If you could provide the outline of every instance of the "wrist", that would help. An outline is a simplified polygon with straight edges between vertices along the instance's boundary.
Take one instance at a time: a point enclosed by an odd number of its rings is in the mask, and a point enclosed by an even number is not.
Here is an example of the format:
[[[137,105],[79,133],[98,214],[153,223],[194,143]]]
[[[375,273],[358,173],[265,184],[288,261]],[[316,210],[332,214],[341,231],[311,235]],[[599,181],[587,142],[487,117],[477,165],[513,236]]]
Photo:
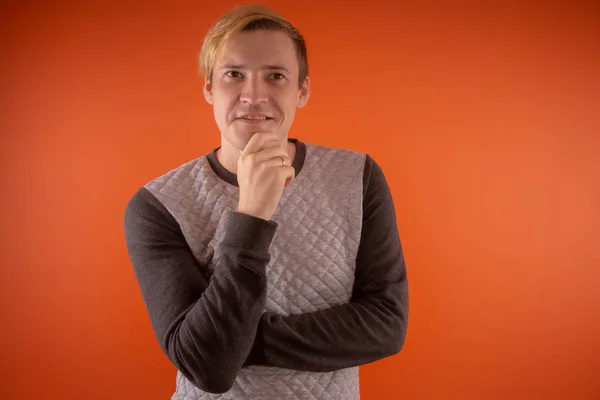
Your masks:
[[[270,222],[271,216],[266,213],[262,213],[258,211],[247,208],[242,206],[238,206],[237,212],[251,216],[262,219]]]

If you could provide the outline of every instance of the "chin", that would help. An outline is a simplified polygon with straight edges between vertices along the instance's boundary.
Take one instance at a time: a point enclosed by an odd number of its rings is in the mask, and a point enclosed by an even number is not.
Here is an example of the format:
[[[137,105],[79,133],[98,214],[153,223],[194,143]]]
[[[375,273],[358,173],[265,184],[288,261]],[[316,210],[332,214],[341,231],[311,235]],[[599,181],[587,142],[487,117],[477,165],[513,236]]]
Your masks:
[[[234,130],[226,133],[221,135],[222,136],[230,146],[236,149],[240,150],[244,149],[251,138],[255,132],[244,131],[240,130]]]
[[[263,123],[256,123],[252,124],[240,123],[235,122],[227,126],[222,132],[222,138],[228,142],[230,146],[236,149],[243,150],[254,134],[258,132],[275,132],[282,141],[285,136],[278,125],[273,121],[268,121]]]
[[[251,127],[239,129],[239,128],[233,130],[233,131],[228,137],[232,143],[236,145],[241,144],[246,145],[255,133],[260,132],[273,132],[277,134],[277,136],[281,136],[279,132],[273,130],[272,127],[266,126],[257,126],[255,127]]]

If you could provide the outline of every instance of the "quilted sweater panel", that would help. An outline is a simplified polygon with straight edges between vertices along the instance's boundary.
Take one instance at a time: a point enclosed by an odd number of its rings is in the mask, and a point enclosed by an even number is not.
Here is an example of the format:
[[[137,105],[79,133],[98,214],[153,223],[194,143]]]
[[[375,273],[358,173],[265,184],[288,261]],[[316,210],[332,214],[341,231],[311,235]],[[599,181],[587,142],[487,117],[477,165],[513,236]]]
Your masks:
[[[272,219],[278,226],[269,250],[271,259],[267,267],[267,297],[265,311],[285,315],[299,314],[320,310],[350,301],[354,280],[355,262],[360,242],[362,215],[363,172],[366,158],[363,153],[314,145],[306,143],[306,161],[291,185],[285,188],[277,209]],[[227,222],[227,210],[236,210],[239,197],[239,188],[224,181],[212,169],[205,155],[175,169],[147,184],[146,188],[159,200],[178,222],[193,254],[209,278],[222,255],[219,244],[223,239]],[[229,399],[327,399],[352,400],[359,399],[358,367],[325,373],[297,371],[274,367],[252,366],[241,370],[231,390],[223,394],[208,394],[197,388],[178,371],[177,376],[177,388],[172,400]]]

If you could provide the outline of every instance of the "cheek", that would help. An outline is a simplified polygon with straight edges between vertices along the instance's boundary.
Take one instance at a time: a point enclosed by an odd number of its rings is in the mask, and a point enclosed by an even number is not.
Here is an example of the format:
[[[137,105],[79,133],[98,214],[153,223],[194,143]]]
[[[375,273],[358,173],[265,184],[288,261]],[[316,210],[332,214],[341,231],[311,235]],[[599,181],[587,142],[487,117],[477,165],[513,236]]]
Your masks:
[[[285,115],[286,119],[288,119],[293,118],[295,114],[297,109],[298,101],[297,97],[296,97],[292,95],[288,95],[281,101],[280,105]]]
[[[231,97],[224,96],[220,95],[215,97],[213,101],[213,106],[215,117],[218,119],[225,121],[228,119],[230,114],[234,108],[235,103]]]

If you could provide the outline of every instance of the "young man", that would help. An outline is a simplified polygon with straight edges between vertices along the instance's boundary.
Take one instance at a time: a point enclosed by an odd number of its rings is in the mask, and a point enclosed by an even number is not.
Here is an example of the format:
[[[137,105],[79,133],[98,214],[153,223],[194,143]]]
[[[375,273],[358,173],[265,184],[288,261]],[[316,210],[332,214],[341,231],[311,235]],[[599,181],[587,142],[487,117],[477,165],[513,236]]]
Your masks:
[[[204,93],[221,133],[221,147],[185,164],[146,184],[133,196],[125,212],[125,231],[128,250],[156,336],[167,357],[177,368],[177,387],[172,399],[359,399],[358,366],[398,353],[405,342],[408,312],[407,277],[391,195],[381,169],[367,154],[309,144],[287,137],[297,109],[305,105],[310,94],[306,48],[301,34],[278,14],[262,6],[244,6],[222,17],[207,34],[201,53],[201,65],[205,78]]]

